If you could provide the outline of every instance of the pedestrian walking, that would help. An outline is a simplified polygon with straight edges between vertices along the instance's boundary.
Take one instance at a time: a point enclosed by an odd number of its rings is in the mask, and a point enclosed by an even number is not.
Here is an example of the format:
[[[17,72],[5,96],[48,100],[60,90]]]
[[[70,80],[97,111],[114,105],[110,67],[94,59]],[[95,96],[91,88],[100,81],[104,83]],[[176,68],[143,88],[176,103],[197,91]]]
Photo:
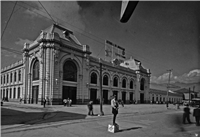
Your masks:
[[[45,108],[46,102],[47,101],[46,98],[44,98],[43,103],[44,108]]]
[[[195,117],[196,125],[196,126],[200,126],[200,105],[199,103],[198,107],[193,110],[193,116]]]
[[[93,101],[90,101],[87,106],[88,106],[88,115],[94,115],[93,112]]]
[[[117,125],[118,124],[114,121],[116,121],[116,117],[118,113],[119,105],[116,99],[116,95],[113,95],[113,100],[112,98],[111,103],[113,118],[113,125]]]
[[[64,106],[68,105],[67,104],[67,99],[63,99]]]
[[[184,109],[183,118],[183,124],[187,123],[186,122],[186,119],[188,123],[191,124],[190,117],[190,113],[191,115],[190,110],[188,103]]]
[[[72,100],[70,98],[69,100],[69,106],[73,105],[72,104]]]
[[[22,102],[22,97],[20,97],[20,105]]]

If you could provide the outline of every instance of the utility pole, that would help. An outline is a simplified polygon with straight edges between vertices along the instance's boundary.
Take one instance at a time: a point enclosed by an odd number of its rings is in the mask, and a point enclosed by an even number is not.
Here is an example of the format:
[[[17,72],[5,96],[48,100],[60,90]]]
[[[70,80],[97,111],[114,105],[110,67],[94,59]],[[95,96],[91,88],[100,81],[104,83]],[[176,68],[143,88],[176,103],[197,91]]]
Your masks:
[[[191,95],[190,88],[189,89],[189,107],[190,105]]]
[[[170,72],[169,73],[169,76],[167,88],[167,101],[166,106],[168,110],[169,97],[169,92],[168,94],[169,91],[170,79],[172,69],[166,71]]]
[[[99,79],[100,83],[99,81],[100,85],[100,116],[104,115],[103,109],[102,108],[103,104],[102,99],[102,65],[101,58],[99,58],[100,68],[100,74]]]

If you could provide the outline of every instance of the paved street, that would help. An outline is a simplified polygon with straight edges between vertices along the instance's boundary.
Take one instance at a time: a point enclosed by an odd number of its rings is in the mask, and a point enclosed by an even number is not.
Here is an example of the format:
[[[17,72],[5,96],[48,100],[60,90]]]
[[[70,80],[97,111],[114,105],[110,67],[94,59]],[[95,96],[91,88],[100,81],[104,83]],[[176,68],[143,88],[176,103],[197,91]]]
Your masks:
[[[120,106],[119,113],[117,117],[117,122],[120,127],[120,131],[114,134],[107,131],[108,126],[112,121],[111,109],[109,105],[104,105],[103,110],[105,114],[104,116],[87,116],[87,107],[84,105],[75,105],[71,107],[57,106],[47,106],[45,109],[41,106],[36,105],[24,104],[5,102],[1,112],[2,117],[1,124],[1,131],[2,137],[24,137],[28,136],[32,137],[37,136],[45,137],[46,136],[50,137],[61,136],[77,137],[92,136],[120,136],[131,136],[142,137],[146,136],[151,137],[183,137],[181,136],[190,137],[195,136],[195,133],[200,134],[200,128],[195,126],[195,124],[189,124],[181,125],[182,107],[178,111],[174,105],[170,105],[169,109],[166,109],[165,105],[153,105],[147,104],[139,105],[125,105],[125,107]],[[99,105],[94,105],[94,113],[98,114],[100,109]],[[191,119],[194,123],[193,117],[191,115]]]

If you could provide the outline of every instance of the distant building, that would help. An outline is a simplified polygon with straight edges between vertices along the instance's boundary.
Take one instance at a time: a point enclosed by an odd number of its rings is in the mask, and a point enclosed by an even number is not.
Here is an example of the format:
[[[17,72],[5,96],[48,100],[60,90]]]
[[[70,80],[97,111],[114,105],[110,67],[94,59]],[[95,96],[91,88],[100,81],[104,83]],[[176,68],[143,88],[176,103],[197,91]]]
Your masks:
[[[169,103],[181,103],[183,99],[183,95],[172,91],[170,89],[167,94],[167,88],[166,90],[154,89],[150,88],[150,93],[149,91],[150,96],[148,97],[150,97],[150,101],[153,103],[163,104],[167,102],[168,99]]]
[[[138,103],[146,103],[150,101],[149,94],[150,72],[149,70],[142,67],[141,62],[131,58],[123,63],[114,63],[105,61],[91,56],[91,52],[89,46],[80,44],[73,34],[73,32],[61,26],[53,24],[53,25],[45,30],[43,30],[36,40],[32,44],[25,43],[23,50],[23,59],[16,63],[1,69],[1,98],[6,97],[11,101],[18,101],[20,97],[24,99],[24,103],[37,104],[42,104],[42,99],[46,98],[49,104],[62,104],[64,99],[71,98],[73,104],[83,104],[93,99],[94,103],[99,103],[100,95],[100,61],[102,64],[102,88],[104,104],[110,103],[110,97],[114,94],[120,99],[127,103],[137,102]]]

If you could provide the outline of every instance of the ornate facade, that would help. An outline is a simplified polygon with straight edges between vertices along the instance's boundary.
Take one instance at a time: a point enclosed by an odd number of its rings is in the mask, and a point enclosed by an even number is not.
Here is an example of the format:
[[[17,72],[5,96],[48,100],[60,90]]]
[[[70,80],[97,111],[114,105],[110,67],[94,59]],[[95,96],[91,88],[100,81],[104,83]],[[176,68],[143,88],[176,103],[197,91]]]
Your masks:
[[[53,24],[52,26],[42,31],[38,38],[32,44],[25,43],[23,50],[23,60],[13,65],[1,69],[1,97],[6,97],[10,100],[18,100],[20,97],[24,99],[24,103],[42,104],[42,99],[47,98],[49,104],[62,104],[63,99],[70,98],[72,99],[72,103],[77,104],[83,104],[93,99],[94,103],[99,103],[100,95],[100,65],[102,65],[102,93],[104,104],[108,104],[111,96],[115,94],[118,99],[122,100],[126,103],[130,103],[134,102],[141,103],[146,103],[150,101],[149,96],[149,92],[150,74],[149,70],[142,67],[141,62],[131,58],[123,63],[117,65],[114,63],[105,61],[91,56],[91,52],[88,45],[81,45],[74,36],[73,32],[59,25]]]

